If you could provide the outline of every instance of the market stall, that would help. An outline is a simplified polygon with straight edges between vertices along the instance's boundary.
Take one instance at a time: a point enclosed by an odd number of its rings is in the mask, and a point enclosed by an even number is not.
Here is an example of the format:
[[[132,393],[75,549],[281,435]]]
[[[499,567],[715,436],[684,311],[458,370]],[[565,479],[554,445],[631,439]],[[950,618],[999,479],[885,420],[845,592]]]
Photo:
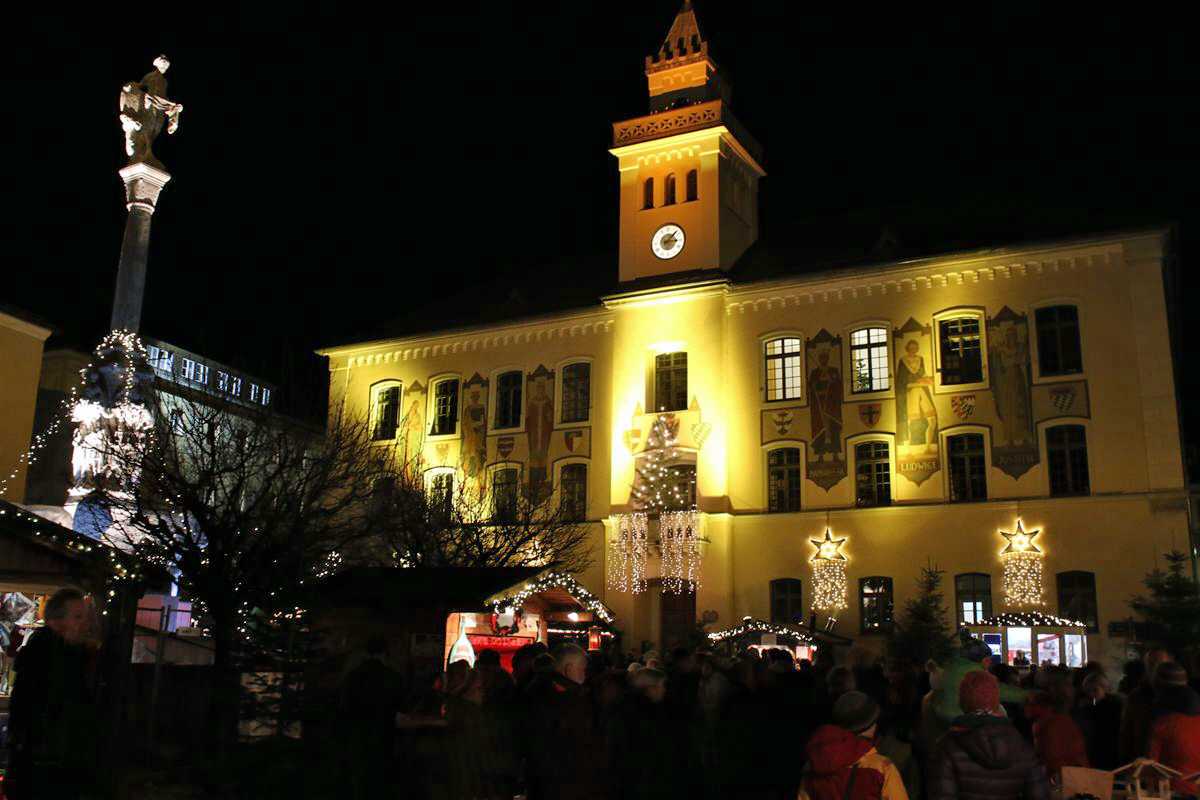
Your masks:
[[[988,644],[996,658],[1007,664],[1020,667],[1034,665],[1062,664],[1071,667],[1081,667],[1088,661],[1086,623],[1035,611],[1003,613],[966,626],[971,634]]]
[[[751,649],[761,652],[773,649],[788,650],[797,664],[803,659],[815,662],[817,651],[820,646],[849,645],[850,639],[825,630],[814,630],[804,625],[772,623],[746,616],[738,625],[708,634],[710,644],[732,655]]]

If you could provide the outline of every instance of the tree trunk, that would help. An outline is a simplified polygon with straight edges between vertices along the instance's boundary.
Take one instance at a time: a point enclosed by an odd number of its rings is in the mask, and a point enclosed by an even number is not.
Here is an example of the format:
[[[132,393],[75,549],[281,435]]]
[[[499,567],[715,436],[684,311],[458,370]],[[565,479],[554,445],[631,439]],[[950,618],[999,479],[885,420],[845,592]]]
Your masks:
[[[209,720],[212,751],[221,762],[225,761],[237,739],[240,702],[240,672],[235,658],[234,645],[235,615],[230,611],[214,609],[212,614],[214,654],[212,692],[212,714]]]

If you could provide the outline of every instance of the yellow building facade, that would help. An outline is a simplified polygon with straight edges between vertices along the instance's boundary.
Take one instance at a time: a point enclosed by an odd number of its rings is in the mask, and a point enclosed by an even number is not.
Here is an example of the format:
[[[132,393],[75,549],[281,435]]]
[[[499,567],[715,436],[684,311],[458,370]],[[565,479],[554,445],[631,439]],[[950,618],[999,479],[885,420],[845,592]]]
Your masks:
[[[34,421],[44,342],[53,333],[50,329],[19,312],[0,309],[0,488],[0,497],[15,503],[24,502],[27,465],[22,458],[28,449]]]
[[[660,52],[646,61],[651,115],[615,124],[613,150],[620,183],[619,288],[589,308],[506,323],[328,348],[331,407],[374,419],[387,412],[399,421],[388,433],[419,445],[431,475],[452,473],[456,485],[492,486],[498,471],[513,469],[524,480],[586,480],[586,514],[593,531],[593,566],[578,578],[616,612],[627,643],[670,646],[702,615],[724,628],[745,617],[807,623],[814,599],[812,539],[845,539],[845,608],[817,608],[840,632],[880,648],[890,615],[913,597],[922,568],[933,564],[946,575],[943,588],[959,624],[1027,607],[1089,623],[1089,656],[1121,660],[1127,643],[1109,627],[1129,619],[1128,601],[1164,551],[1188,548],[1188,516],[1164,278],[1168,232],[1152,230],[813,272],[796,263],[793,274],[769,280],[739,281],[735,262],[758,236],[757,186],[764,173],[760,151],[728,111],[727,95],[690,7],[684,6]],[[618,592],[612,574],[622,515],[635,510],[632,492],[653,446],[656,419],[673,431],[672,461],[694,480],[702,572],[697,593],[680,597],[660,591],[657,527],[651,518],[646,592]],[[1043,603],[1008,603],[1001,552],[1018,522],[1037,534]]]

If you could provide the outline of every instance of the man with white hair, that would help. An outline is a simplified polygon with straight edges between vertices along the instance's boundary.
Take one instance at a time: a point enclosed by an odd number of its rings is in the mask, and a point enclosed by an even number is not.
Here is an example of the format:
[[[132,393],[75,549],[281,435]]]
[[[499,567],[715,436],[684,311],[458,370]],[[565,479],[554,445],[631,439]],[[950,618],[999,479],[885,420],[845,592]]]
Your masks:
[[[553,652],[557,672],[565,678],[578,685],[585,684],[588,659],[586,654],[579,646],[568,644],[559,647]]]
[[[528,797],[532,800],[580,800],[601,799],[604,785],[603,741],[597,729],[591,694],[586,683],[588,656],[582,649],[572,644],[563,644],[553,650],[554,671],[538,675],[525,692],[529,715],[529,739],[526,743]]]

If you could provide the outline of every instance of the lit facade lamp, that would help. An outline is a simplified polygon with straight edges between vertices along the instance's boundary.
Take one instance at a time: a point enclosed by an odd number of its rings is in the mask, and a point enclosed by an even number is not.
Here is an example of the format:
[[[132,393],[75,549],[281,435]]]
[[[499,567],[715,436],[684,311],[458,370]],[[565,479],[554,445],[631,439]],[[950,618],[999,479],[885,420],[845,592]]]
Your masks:
[[[848,558],[839,551],[847,538],[833,539],[831,529],[826,528],[824,539],[813,539],[809,541],[817,548],[811,560],[814,590],[813,609],[827,613],[832,617],[847,607],[847,570]]]
[[[999,553],[1003,569],[1003,586],[1006,604],[1011,607],[1024,608],[1043,605],[1043,578],[1044,554],[1033,540],[1040,534],[1041,530],[1025,531],[1022,521],[1018,518],[1013,532],[999,531],[1007,541],[1007,546]]]

